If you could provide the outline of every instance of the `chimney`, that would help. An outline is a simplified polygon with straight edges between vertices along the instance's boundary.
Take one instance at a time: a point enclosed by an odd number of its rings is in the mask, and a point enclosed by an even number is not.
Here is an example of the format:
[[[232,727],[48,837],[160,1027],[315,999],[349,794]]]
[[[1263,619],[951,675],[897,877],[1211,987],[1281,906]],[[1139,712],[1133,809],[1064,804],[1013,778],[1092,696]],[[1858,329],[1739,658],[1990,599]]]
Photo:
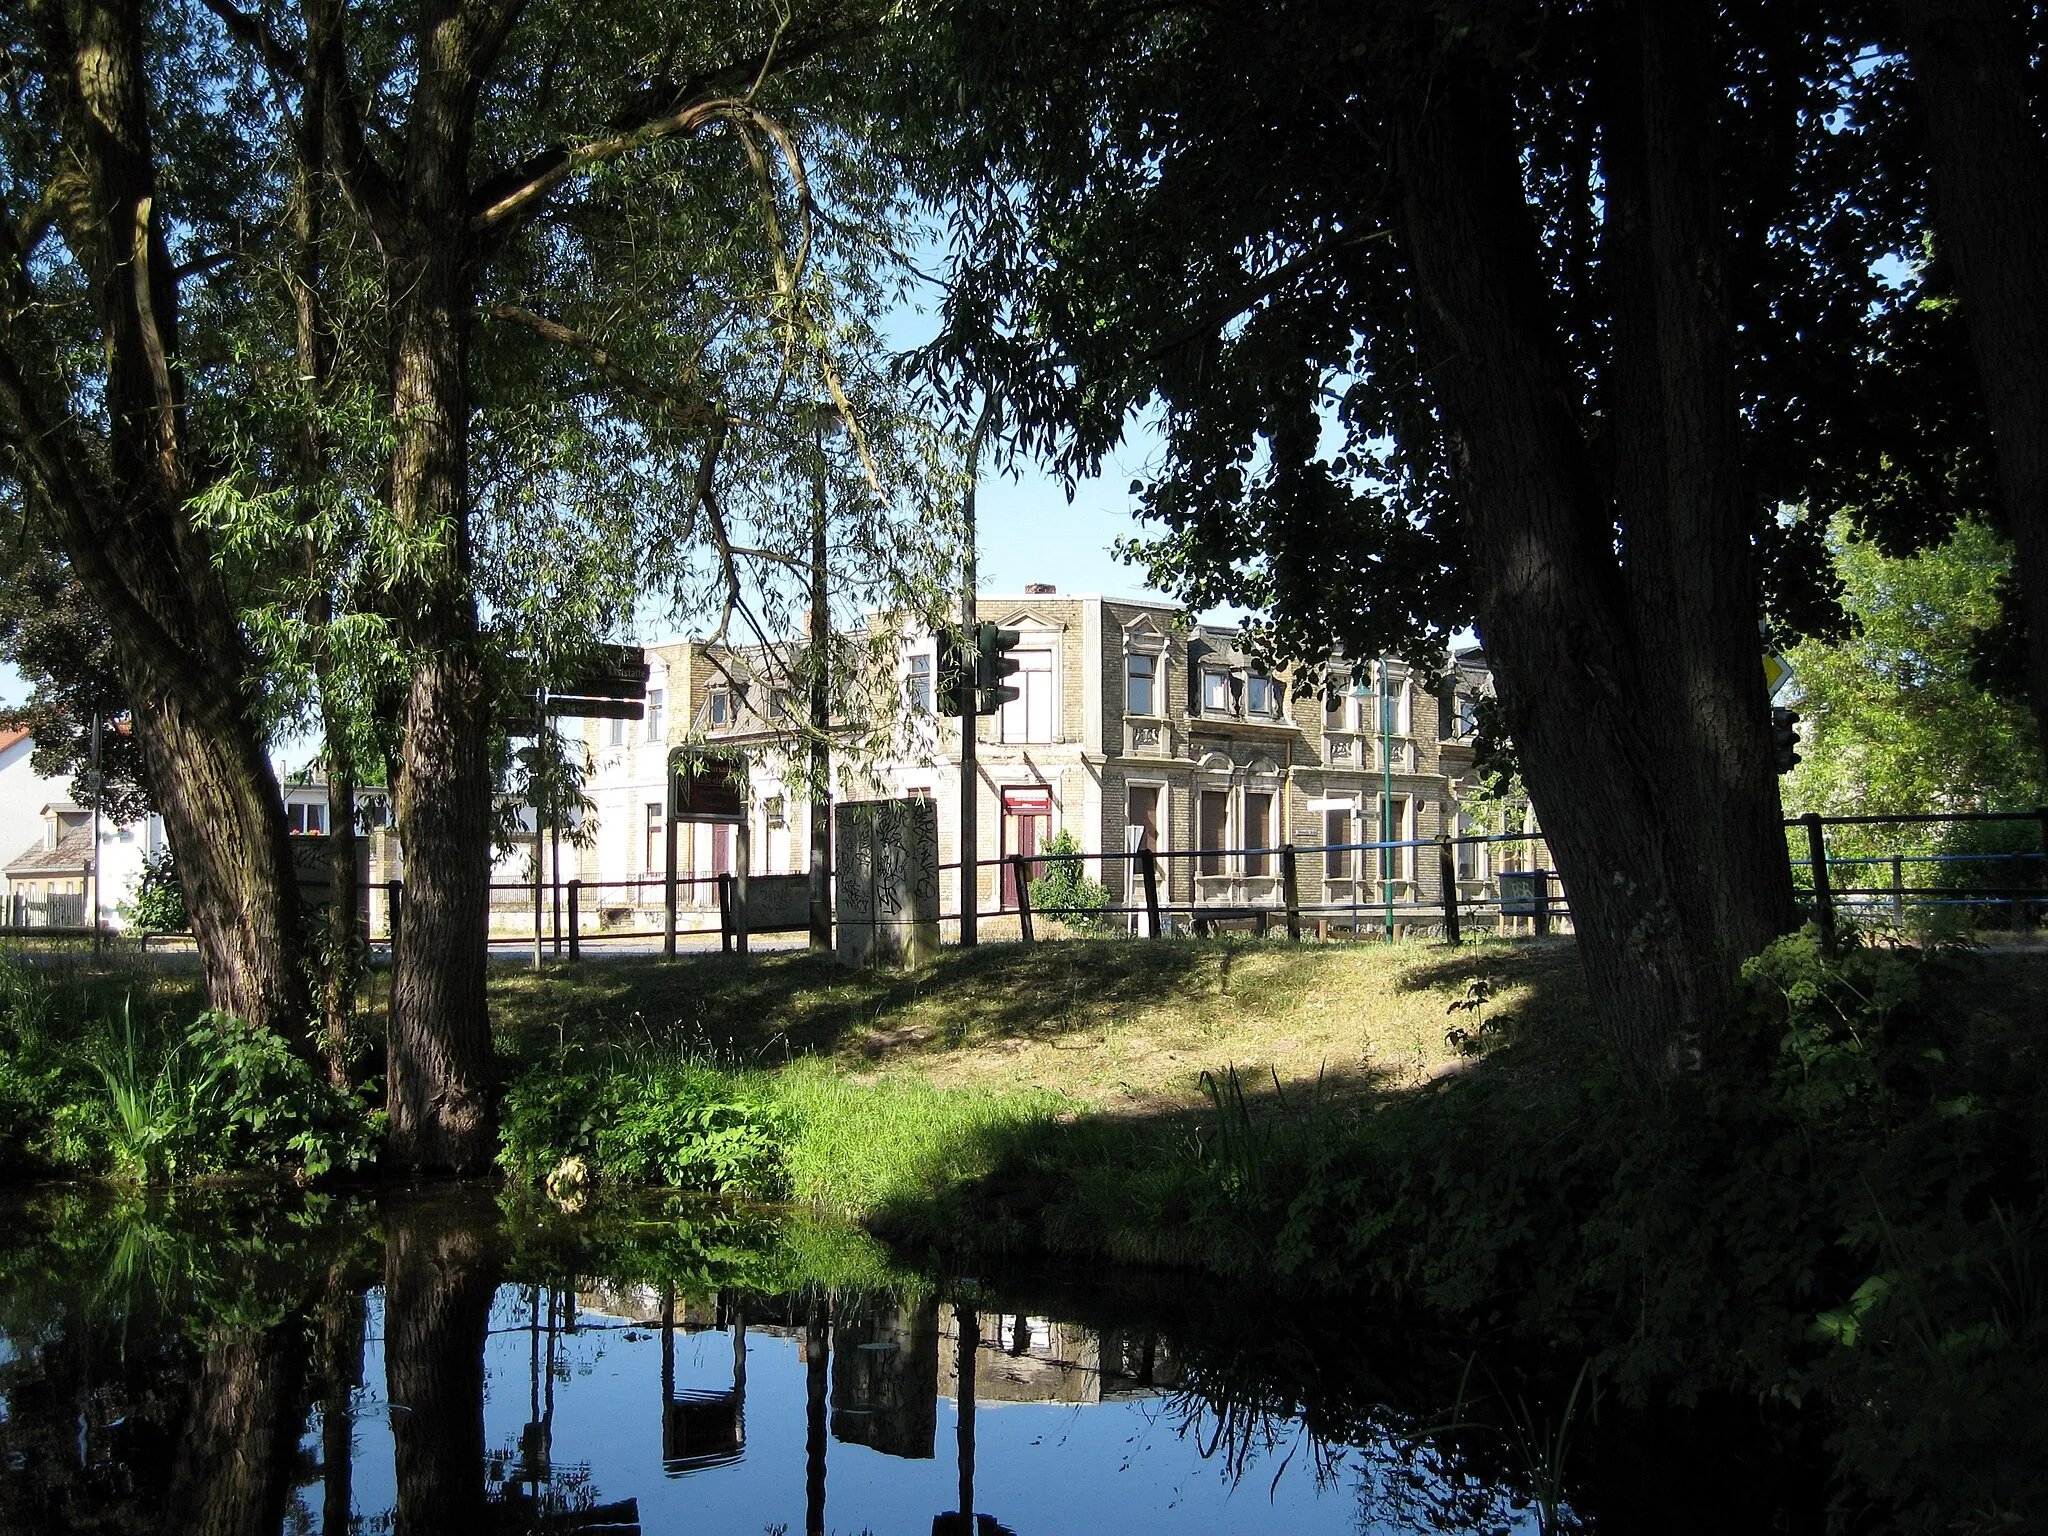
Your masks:
[[[1024,588],[1024,594],[1028,596],[1050,596],[1058,594],[1056,585],[1047,583],[1027,583]]]

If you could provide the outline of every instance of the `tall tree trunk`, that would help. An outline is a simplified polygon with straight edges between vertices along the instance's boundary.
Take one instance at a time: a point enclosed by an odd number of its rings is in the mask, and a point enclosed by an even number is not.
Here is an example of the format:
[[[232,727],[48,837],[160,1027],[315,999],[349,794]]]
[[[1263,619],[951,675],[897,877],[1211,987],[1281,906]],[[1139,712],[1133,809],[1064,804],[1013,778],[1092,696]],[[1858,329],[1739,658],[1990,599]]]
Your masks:
[[[1440,79],[1404,127],[1399,152],[1406,250],[1421,301],[1417,311],[1474,555],[1478,619],[1529,789],[1566,886],[1596,1008],[1606,1030],[1640,1072],[1665,1075],[1722,1025],[1738,959],[1792,919],[1789,872],[1756,867],[1758,803],[1736,759],[1769,754],[1753,608],[1737,615],[1747,543],[1726,526],[1727,476],[1712,359],[1684,353],[1700,344],[1699,296],[1660,291],[1633,300],[1654,339],[1652,437],[1691,434],[1687,460],[1722,478],[1715,485],[1673,493],[1670,445],[1653,441],[1663,473],[1631,494],[1645,525],[1625,531],[1629,571],[1615,555],[1615,519],[1576,415],[1577,386],[1563,354],[1519,172],[1505,92],[1494,81],[1456,72]],[[1703,827],[1693,821],[1717,782],[1736,784],[1744,800]],[[1731,818],[1749,850],[1720,867],[1713,828]],[[1755,674],[1753,700],[1731,678],[1738,624]],[[1706,592],[1687,590],[1691,561],[1705,561]],[[1684,609],[1645,629],[1659,601]],[[1682,236],[1669,228],[1648,243],[1668,247]],[[1660,645],[1685,651],[1677,658],[1648,658]]]
[[[384,1342],[388,1400],[391,1405],[397,1491],[394,1529],[400,1536],[433,1536],[486,1529],[484,1395],[484,1351],[496,1282],[490,1225],[457,1221],[447,1209],[418,1208],[390,1211],[385,1280]]]
[[[1741,963],[1793,924],[1796,907],[1774,763],[1758,626],[1762,608],[1751,543],[1754,509],[1745,480],[1732,342],[1724,286],[1725,241],[1717,188],[1714,7],[1703,0],[1643,0],[1617,9],[1610,74],[1613,86],[1602,160],[1608,194],[1602,253],[1615,297],[1608,409],[1611,517],[1623,530],[1623,572],[1634,652],[1648,708],[1641,724],[1667,765],[1661,810],[1670,833],[1687,925],[1713,946],[1711,974],[1733,979]]]
[[[104,443],[72,413],[57,340],[39,329],[43,301],[9,227],[0,248],[0,424],[32,496],[46,510],[79,580],[106,617],[134,712],[134,727],[178,864],[213,1006],[273,1028],[309,1052],[310,992],[301,962],[300,908],[279,789],[251,716],[252,664],[204,537],[184,511],[207,472],[188,440],[178,349],[178,295],[158,207],[144,65],[146,20],[140,0],[35,1],[28,13],[60,117],[67,179],[54,196],[57,224],[84,272],[106,359]]]
[[[2014,544],[2028,635],[2028,692],[2048,758],[2048,154],[2028,96],[2029,40],[2010,5],[1997,0],[1897,0],[1932,161],[1938,230],[1954,272],[1992,432],[1998,489]]]
[[[469,361],[477,251],[469,226],[468,162],[473,101],[462,85],[474,60],[449,59],[436,82],[423,73],[412,116],[403,205],[384,232],[392,407],[399,432],[390,481],[393,515],[413,536],[433,536],[440,548],[430,570],[400,597],[400,634],[413,655],[413,676],[404,702],[396,806],[404,876],[402,941],[394,961],[389,1023],[390,1155],[406,1167],[485,1171],[496,1155],[491,1047],[486,994],[492,783],[488,753],[490,707],[470,578]]]

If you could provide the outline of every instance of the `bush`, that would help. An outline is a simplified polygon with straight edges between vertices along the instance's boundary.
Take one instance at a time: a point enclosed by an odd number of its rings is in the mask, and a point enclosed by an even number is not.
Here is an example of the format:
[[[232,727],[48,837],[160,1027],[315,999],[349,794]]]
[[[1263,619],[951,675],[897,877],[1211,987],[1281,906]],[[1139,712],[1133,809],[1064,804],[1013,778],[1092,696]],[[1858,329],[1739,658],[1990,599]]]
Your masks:
[[[1087,877],[1079,845],[1071,833],[1063,828],[1052,836],[1038,853],[1045,872],[1030,883],[1030,897],[1034,911],[1043,912],[1083,933],[1100,933],[1108,930],[1104,915],[1112,900],[1103,883]]]
[[[373,1157],[378,1124],[359,1101],[342,1094],[275,1033],[211,1011],[180,1028],[131,996],[114,998],[53,984],[23,968],[0,963],[0,1168],[43,1174],[88,1174],[147,1184],[254,1169],[289,1169],[303,1180],[362,1166]]]
[[[183,933],[189,923],[181,883],[171,850],[167,847],[155,856],[145,856],[132,899],[120,907],[120,913],[131,926],[146,933]]]
[[[501,1107],[501,1167],[526,1182],[544,1181],[570,1158],[581,1159],[599,1179],[622,1184],[653,1184],[769,1199],[787,1192],[784,1152],[789,1136],[788,1119],[746,1078],[685,1058],[587,1068],[571,1053],[535,1064],[514,1082]]]

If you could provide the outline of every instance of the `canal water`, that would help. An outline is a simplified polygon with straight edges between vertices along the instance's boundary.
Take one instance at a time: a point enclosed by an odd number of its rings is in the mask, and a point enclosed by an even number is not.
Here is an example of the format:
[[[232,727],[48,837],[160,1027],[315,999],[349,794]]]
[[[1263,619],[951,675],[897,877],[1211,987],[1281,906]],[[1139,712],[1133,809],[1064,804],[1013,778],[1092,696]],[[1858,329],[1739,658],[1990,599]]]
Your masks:
[[[657,1197],[571,1211],[467,1185],[356,1200],[222,1194],[121,1202],[54,1190],[0,1208],[0,1531],[536,1532],[1036,1536],[1072,1532],[1313,1533],[1649,1530],[1641,1515],[1600,1516],[1598,1482],[1629,1485],[1615,1508],[1657,1506],[1662,1453],[1615,1457],[1584,1382],[1504,1387],[1474,1350],[1393,1345],[1342,1312],[1319,1316],[1161,1273],[935,1274],[904,1266],[861,1233],[795,1215]],[[1750,1486],[1665,1489],[1662,1530],[1758,1516],[1799,1528]],[[1741,1459],[1714,1456],[1725,1484]]]

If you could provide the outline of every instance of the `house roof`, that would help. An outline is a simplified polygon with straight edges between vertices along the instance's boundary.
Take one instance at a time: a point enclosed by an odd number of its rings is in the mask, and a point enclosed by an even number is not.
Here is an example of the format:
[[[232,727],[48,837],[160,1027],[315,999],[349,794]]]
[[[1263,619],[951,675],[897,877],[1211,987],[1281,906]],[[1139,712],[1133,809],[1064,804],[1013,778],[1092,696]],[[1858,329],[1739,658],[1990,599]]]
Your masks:
[[[30,738],[32,733],[27,727],[0,727],[0,752],[4,752],[21,742]]]
[[[91,851],[92,831],[88,824],[65,829],[55,848],[46,848],[40,839],[5,866],[4,874],[16,878],[42,875],[83,874]]]

